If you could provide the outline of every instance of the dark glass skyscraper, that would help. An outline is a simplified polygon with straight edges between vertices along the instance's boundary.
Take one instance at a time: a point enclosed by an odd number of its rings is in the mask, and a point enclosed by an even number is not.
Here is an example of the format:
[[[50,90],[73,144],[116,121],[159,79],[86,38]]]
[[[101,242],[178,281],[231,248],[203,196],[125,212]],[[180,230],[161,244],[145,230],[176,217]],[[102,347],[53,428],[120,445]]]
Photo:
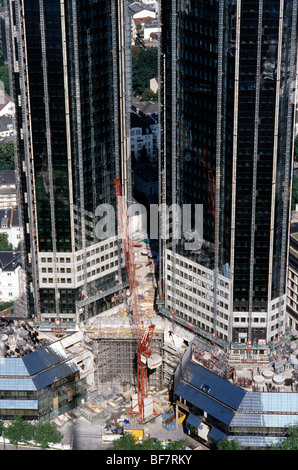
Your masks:
[[[12,70],[12,88],[16,109],[16,134],[18,174],[24,232],[25,260],[29,303],[32,315],[46,327],[50,325],[68,326],[101,310],[100,299],[89,308],[87,299],[101,291],[101,299],[109,300],[112,295],[103,292],[117,285],[121,279],[121,258],[117,238],[99,239],[96,235],[96,208],[102,204],[115,204],[114,177],[120,178],[127,192],[130,185],[127,171],[129,150],[127,134],[129,127],[125,117],[130,97],[130,23],[125,11],[127,2],[79,0],[9,0],[7,23],[10,34],[9,58]]]
[[[162,4],[164,75],[164,196],[168,205],[203,204],[203,242],[186,251],[184,238],[175,241],[170,237],[163,250],[165,312],[205,336],[214,338],[238,352],[252,346],[255,353],[260,352],[260,346],[278,339],[285,331],[286,277],[288,249],[293,143],[294,105],[297,47],[297,2],[293,0],[175,0],[169,3],[165,0]]]

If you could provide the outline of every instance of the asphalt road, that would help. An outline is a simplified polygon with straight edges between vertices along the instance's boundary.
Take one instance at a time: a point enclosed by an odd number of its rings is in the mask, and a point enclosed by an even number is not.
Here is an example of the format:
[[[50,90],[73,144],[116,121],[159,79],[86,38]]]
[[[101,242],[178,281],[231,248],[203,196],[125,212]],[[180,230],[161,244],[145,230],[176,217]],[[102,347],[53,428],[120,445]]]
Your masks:
[[[81,417],[75,420],[67,422],[63,427],[59,429],[63,436],[62,442],[70,444],[73,450],[104,450],[108,448],[108,444],[102,444],[102,439],[103,429],[105,424],[105,420],[98,420],[93,423],[91,423],[83,417]]]
[[[102,435],[104,431],[105,420],[98,420],[93,423],[91,423],[82,416],[74,421],[66,423],[63,427],[59,429],[63,436],[62,442],[71,444],[72,450],[109,450],[109,444],[102,444]],[[183,439],[187,439],[194,444],[198,446],[198,443],[192,439],[189,438],[183,431],[182,425],[180,425],[175,429],[168,431],[162,427],[162,421],[160,416],[150,423],[145,424],[145,433],[150,435],[151,438],[169,439],[173,441]],[[207,449],[203,446],[200,447]]]
[[[82,417],[72,421],[69,421],[59,429],[63,436],[62,442],[71,445],[72,450],[85,450],[89,451],[94,450],[109,450],[110,444],[102,444],[102,435],[104,432],[105,420],[98,420],[92,423]],[[153,422],[145,424],[145,433],[150,435],[151,438],[169,439],[173,441],[183,439],[187,439],[194,444],[198,446],[198,443],[183,433],[182,425],[179,425],[178,428],[168,431],[162,427],[161,417],[157,417]],[[27,450],[35,450],[39,451],[43,449],[37,447],[32,447],[19,445],[17,449],[14,445],[7,444],[0,444],[0,450],[18,451]],[[203,446],[199,446],[203,449],[208,449]]]

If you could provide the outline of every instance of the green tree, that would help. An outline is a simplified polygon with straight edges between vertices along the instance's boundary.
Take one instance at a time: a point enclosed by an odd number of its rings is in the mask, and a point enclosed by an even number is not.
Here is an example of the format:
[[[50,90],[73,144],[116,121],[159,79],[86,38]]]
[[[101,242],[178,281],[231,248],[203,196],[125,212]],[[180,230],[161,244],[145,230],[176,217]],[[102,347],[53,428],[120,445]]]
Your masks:
[[[6,143],[0,143],[0,166],[1,170],[13,170],[15,169],[14,150],[14,143],[12,142],[8,142]]]
[[[179,439],[181,440],[170,442],[167,446],[167,450],[185,450],[185,449],[187,445],[187,440],[185,439]]]
[[[37,444],[40,444],[43,449],[47,448],[49,445],[49,443],[53,443],[53,444],[62,442],[61,441],[63,436],[57,428],[55,424],[55,423],[48,421],[44,421],[44,422],[36,424],[35,426],[34,439]]]
[[[269,448],[272,450],[298,450],[298,426],[292,426],[294,427],[290,427],[287,431],[287,435],[286,439],[285,439],[278,444],[274,445]]]
[[[4,424],[1,420],[0,422],[0,437],[1,435],[4,439],[5,435],[5,429]],[[5,439],[3,442],[4,448],[5,450]]]
[[[4,433],[4,428],[5,430],[4,424],[1,420],[0,422],[0,435],[1,437]]]
[[[111,444],[110,449],[115,450],[137,450],[138,448],[135,439],[130,433],[127,433],[119,439],[114,441],[112,445]]]
[[[13,306],[13,302],[1,302],[0,305],[0,312],[5,310],[12,306]]]
[[[24,420],[21,416],[17,415],[7,428],[5,428],[4,434],[6,438],[8,438],[11,443],[17,447],[19,442],[27,442],[34,439],[34,425],[29,422]]]
[[[139,65],[140,67],[145,66],[149,71],[150,69],[151,78],[156,77],[158,73],[158,52],[157,48],[152,47],[148,47],[150,48],[144,49],[142,48],[139,53],[138,60]]]
[[[145,89],[142,94],[141,99],[141,101],[149,101],[156,100],[157,98],[157,94],[155,93],[150,89]]]
[[[0,233],[0,251],[13,251],[13,246],[8,240],[8,234],[4,232],[5,233]]]
[[[140,450],[163,450],[163,447],[161,442],[160,441],[156,441],[152,438],[147,438],[149,439],[146,439],[141,443],[137,446]]]
[[[232,439],[234,440],[228,440],[227,438],[223,438],[217,445],[217,450],[244,450],[239,442],[239,441]]]
[[[0,81],[2,81],[4,85],[4,89],[7,94],[10,95],[10,87],[9,76],[9,72],[8,65],[6,64],[0,66]]]
[[[132,68],[133,88],[133,92],[141,95],[146,89],[150,89],[150,79],[156,77],[158,73],[158,53],[157,49],[152,47],[147,49],[140,49],[137,55],[135,52],[132,58]]]

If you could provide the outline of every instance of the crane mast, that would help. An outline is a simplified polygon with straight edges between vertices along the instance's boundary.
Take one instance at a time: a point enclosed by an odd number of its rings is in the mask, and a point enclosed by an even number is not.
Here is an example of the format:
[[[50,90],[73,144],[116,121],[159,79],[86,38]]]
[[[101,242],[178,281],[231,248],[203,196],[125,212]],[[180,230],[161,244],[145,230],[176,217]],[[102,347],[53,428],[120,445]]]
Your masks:
[[[152,324],[145,329],[142,321],[142,315],[139,304],[137,288],[137,281],[134,260],[133,243],[129,231],[129,221],[127,213],[126,202],[125,198],[122,194],[122,189],[120,179],[114,179],[115,186],[117,210],[122,238],[122,243],[130,293],[131,299],[131,305],[133,317],[134,329],[137,342],[137,389],[138,400],[137,405],[130,411],[141,415],[141,421],[144,422],[144,400],[147,396],[148,390],[147,360],[151,355],[150,345],[152,338],[155,325]],[[135,407],[138,410],[134,411]]]

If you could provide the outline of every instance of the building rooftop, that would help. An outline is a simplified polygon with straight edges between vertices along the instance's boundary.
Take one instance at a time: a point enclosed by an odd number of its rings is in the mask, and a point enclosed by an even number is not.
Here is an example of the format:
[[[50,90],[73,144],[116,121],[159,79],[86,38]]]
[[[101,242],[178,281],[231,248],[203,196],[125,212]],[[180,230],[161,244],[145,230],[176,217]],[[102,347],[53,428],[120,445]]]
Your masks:
[[[10,251],[5,251],[7,252],[0,251],[0,269],[3,271],[13,271],[19,266],[21,266],[21,254],[20,252]]]
[[[152,132],[150,126],[156,124],[157,120],[153,117],[150,115],[140,115],[136,112],[131,112],[131,128],[133,128],[137,127],[142,128],[144,134],[146,131],[146,129],[150,129],[150,132]]]
[[[146,17],[142,18],[136,18],[133,20],[136,26],[140,26],[140,25],[144,24],[145,28],[148,24],[151,25],[155,20],[156,22],[156,19],[151,17]]]
[[[269,355],[269,363],[255,363],[236,365],[229,365],[222,354],[213,352],[216,350],[207,350],[205,346],[194,344],[192,358],[193,362],[199,364],[211,372],[236,386],[241,386],[244,390],[254,392],[287,392],[289,393],[298,391],[298,342],[289,340]]]
[[[0,209],[0,229],[3,228],[19,227],[19,221],[18,212],[11,208],[7,208],[9,209]]]
[[[3,186],[8,186],[15,185],[16,183],[16,177],[15,170],[3,170],[1,171],[0,172],[0,188]]]
[[[67,352],[61,341],[57,341],[47,345],[48,341],[39,339],[39,333],[27,322],[16,320],[0,318],[0,389],[3,391],[37,391],[49,386],[55,382],[71,375],[75,372],[79,372],[79,367],[75,361]],[[24,401],[22,408],[37,409],[38,403],[36,399]],[[1,408],[9,407],[10,405],[3,400],[1,404]]]
[[[157,101],[145,101],[141,102],[139,101],[133,100],[132,107],[132,109],[141,115],[157,115],[158,113],[158,107],[159,105]]]
[[[5,131],[7,131],[7,129],[12,129],[13,127],[13,123],[12,118],[5,116],[1,116],[0,119],[0,132]]]
[[[0,112],[9,102],[10,104],[11,99],[9,95],[3,90],[1,90],[0,93]]]
[[[49,341],[40,338],[39,333],[29,322],[15,319],[7,318],[0,316],[0,334],[1,356],[3,358],[20,358],[25,356],[50,343]],[[13,375],[13,372],[5,375]],[[2,375],[0,369],[0,375]],[[1,359],[0,364],[1,366]]]
[[[140,12],[146,10],[146,11],[155,12],[154,8],[152,8],[149,6],[145,5],[140,2],[134,2],[129,5],[129,9],[131,10],[132,14],[135,14]]]
[[[179,407],[190,411],[185,424],[198,430],[199,435],[206,431],[207,426],[208,440],[218,441],[225,437],[230,440],[234,438],[245,446],[266,447],[280,441],[280,429],[296,425],[298,421],[298,362],[297,358],[298,352],[296,341],[285,345],[269,366],[232,366],[213,353],[212,349],[206,347],[195,340],[188,350],[182,362],[175,375],[174,393]],[[232,435],[225,434],[221,429],[233,429]],[[272,436],[268,437],[264,432],[264,428],[269,429]],[[209,419],[203,423],[203,412]]]

